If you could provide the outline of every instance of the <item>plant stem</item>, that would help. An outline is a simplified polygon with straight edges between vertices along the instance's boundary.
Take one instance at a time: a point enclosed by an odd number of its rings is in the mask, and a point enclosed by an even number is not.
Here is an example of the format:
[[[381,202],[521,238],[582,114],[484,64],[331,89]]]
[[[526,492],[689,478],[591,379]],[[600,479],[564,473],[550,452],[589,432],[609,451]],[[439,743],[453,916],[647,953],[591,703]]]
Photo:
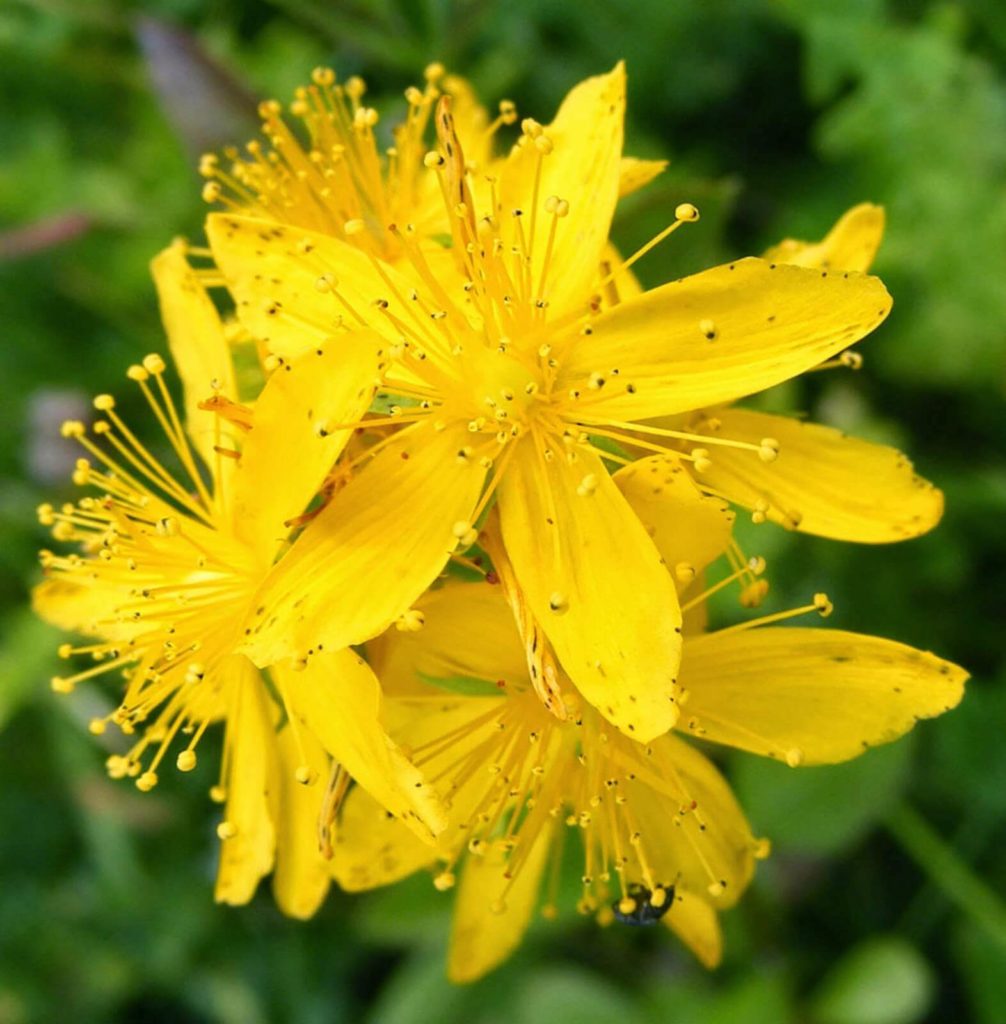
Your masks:
[[[1006,907],[996,893],[984,883],[957,854],[914,809],[903,803],[892,811],[886,818],[887,828],[898,842],[936,886],[961,910],[971,917],[1002,949],[1006,951]]]

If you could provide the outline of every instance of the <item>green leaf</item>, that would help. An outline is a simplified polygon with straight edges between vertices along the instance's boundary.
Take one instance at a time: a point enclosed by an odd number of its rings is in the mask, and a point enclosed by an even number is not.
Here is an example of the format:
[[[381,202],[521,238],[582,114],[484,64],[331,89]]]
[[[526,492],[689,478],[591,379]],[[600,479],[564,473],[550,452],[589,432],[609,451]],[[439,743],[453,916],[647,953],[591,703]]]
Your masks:
[[[898,937],[874,937],[853,948],[827,975],[812,1000],[811,1012],[814,1024],[912,1024],[923,1019],[931,1004],[935,993],[934,973],[929,964],[912,945]]]
[[[6,634],[0,647],[0,729],[35,692],[39,692],[50,671],[55,655],[55,648],[61,633],[39,619],[30,610],[22,609],[11,616]]]
[[[912,741],[906,738],[893,744],[875,749],[848,763],[831,766],[792,768],[767,759],[744,757],[736,762],[734,777],[738,795],[757,831],[769,837],[777,848],[813,854],[834,853],[850,845],[867,832],[899,797],[907,781],[911,765]]]

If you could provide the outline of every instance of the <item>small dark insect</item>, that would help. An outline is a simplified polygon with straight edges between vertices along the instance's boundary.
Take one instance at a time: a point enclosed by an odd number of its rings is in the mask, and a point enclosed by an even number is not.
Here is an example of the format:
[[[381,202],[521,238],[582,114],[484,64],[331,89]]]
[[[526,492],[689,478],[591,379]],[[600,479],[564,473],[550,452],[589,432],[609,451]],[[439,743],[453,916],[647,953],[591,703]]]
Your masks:
[[[675,885],[658,886],[652,891],[639,883],[634,883],[628,887],[626,896],[613,902],[612,909],[616,920],[629,926],[642,926],[656,923],[671,909],[675,895]]]

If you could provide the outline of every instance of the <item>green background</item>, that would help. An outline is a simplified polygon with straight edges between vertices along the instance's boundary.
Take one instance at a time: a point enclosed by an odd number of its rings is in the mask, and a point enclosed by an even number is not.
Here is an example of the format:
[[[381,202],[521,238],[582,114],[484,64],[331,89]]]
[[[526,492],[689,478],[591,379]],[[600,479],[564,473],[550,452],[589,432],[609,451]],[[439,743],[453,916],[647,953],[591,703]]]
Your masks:
[[[1006,694],[1001,621],[1006,570],[1006,430],[1002,402],[1006,362],[1006,9],[998,0],[917,3],[874,0],[511,0],[487,3],[440,0],[162,0],[138,6],[117,0],[6,0],[0,7],[0,430],[0,626],[0,1024],[68,1019],[86,1022],[544,1022],[575,1021],[854,1024],[1006,1020],[1006,826]],[[146,261],[176,233],[197,236],[203,209],[193,165],[202,148],[250,137],[254,96],[286,98],[318,62],[367,77],[373,100],[395,103],[431,58],[471,77],[485,99],[514,98],[520,111],[547,122],[566,88],[626,57],[629,71],[628,150],[673,160],[663,179],[623,205],[615,235],[627,250],[665,225],[676,202],[694,201],[704,214],[640,264],[649,284],[763,248],[784,236],[818,238],[848,205],[868,199],[887,206],[890,227],[877,267],[897,300],[892,318],[863,345],[865,369],[815,375],[769,395],[769,402],[905,448],[947,495],[947,515],[934,535],[883,549],[834,544],[764,526],[745,528],[747,550],[769,556],[775,611],[825,589],[837,604],[832,625],[878,633],[938,651],[974,673],[964,705],[900,743],[840,768],[793,770],[739,756],[726,764],[757,830],[776,845],[740,908],[726,915],[726,961],[709,975],[663,930],[598,929],[572,914],[537,927],[511,963],[473,988],[451,988],[442,976],[451,897],[438,895],[425,877],[368,897],[332,896],[312,923],[284,921],[265,890],[245,909],[216,908],[211,898],[216,842],[203,779],[171,775],[149,796],[105,778],[102,751],[83,725],[106,696],[83,690],[67,701],[48,692],[57,636],[25,610],[36,548],[47,541],[32,513],[39,500],[69,498],[57,425],[98,391],[123,391],[125,366],[162,345]]]

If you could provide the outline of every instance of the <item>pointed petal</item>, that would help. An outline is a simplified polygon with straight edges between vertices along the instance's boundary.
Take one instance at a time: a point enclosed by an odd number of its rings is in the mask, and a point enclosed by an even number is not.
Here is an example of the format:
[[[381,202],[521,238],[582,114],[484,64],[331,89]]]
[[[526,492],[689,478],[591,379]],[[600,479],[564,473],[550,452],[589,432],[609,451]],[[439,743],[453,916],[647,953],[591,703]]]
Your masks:
[[[475,981],[507,959],[520,943],[533,915],[552,837],[552,828],[545,828],[538,836],[516,876],[509,880],[505,877],[507,856],[500,843],[494,844],[484,856],[471,855],[466,858],[456,902],[448,958],[448,978],[455,983],[466,983]]]
[[[851,273],[831,273],[749,258],[661,286],[601,314],[592,324],[592,334],[572,337],[555,385],[556,394],[581,393],[566,402],[565,415],[583,422],[644,419],[695,409],[752,394],[801,373],[869,334],[889,314],[891,299],[879,279]],[[599,373],[606,383],[599,389],[588,386],[592,374]]]
[[[700,893],[720,910],[736,903],[753,875],[756,841],[730,787],[711,760],[672,732],[653,742],[644,757],[635,752],[625,762],[646,789],[637,795],[628,794],[644,851],[658,882],[667,885],[680,883],[691,892]]]
[[[873,262],[883,236],[885,217],[883,207],[864,202],[848,210],[832,228],[824,239],[816,243],[811,243],[788,239],[764,253],[764,259],[807,267],[840,271],[867,271]]]
[[[698,476],[701,481],[742,506],[753,508],[760,502],[768,503],[767,517],[786,526],[820,536],[866,543],[883,543],[917,537],[934,527],[943,513],[943,493],[913,472],[912,462],[895,449],[850,437],[832,428],[794,419],[739,409],[716,410],[720,437],[758,443],[767,436],[778,441],[780,453],[775,462],[765,464],[752,452],[718,446],[711,454],[711,467]]]
[[[420,630],[411,632],[392,629],[368,646],[368,656],[387,694],[430,696],[430,685],[423,680],[461,678],[482,680],[492,683],[500,681],[525,683],[527,675],[527,664],[511,611],[499,587],[483,583],[449,582],[442,587],[423,596],[415,605],[426,621]]]
[[[172,358],[183,385],[185,420],[187,432],[207,465],[213,466],[216,462],[213,452],[218,426],[216,414],[198,408],[199,403],[211,397],[216,391],[232,399],[237,399],[237,390],[230,351],[217,310],[204,287],[186,259],[184,243],[178,240],[153,259],[151,268],[158,295],[160,310]]]
[[[235,521],[239,534],[263,554],[267,565],[289,532],[288,521],[300,515],[317,492],[351,434],[351,429],[335,429],[338,425],[355,423],[369,407],[378,375],[379,340],[373,332],[363,331],[342,335],[273,371],[254,407],[253,427],[245,438],[240,459],[234,473]]]
[[[475,459],[457,455],[471,437],[463,423],[438,431],[425,422],[401,431],[314,519],[266,579],[252,606],[257,609],[247,628],[247,651],[262,665],[321,646],[334,651],[378,635],[411,606],[437,576],[456,544],[453,525],[470,519],[486,473]]]
[[[558,222],[545,288],[552,316],[576,304],[586,307],[619,195],[625,100],[625,66],[620,62],[610,73],[589,78],[574,87],[565,98],[553,122],[543,130],[554,146],[550,154],[542,156],[532,141],[515,148],[501,171],[500,200],[505,225],[512,220],[512,210],[522,209],[525,231],[529,233],[533,210],[537,209],[534,247],[536,282],[540,274],[551,215],[545,213],[544,204],[551,195],[569,201],[569,215]],[[535,184],[539,162],[541,167],[535,208]]]
[[[668,160],[649,160],[631,157],[623,157],[620,164],[619,189],[619,198],[627,196],[646,186],[664,171],[668,165]]]
[[[323,748],[313,734],[303,729],[297,737],[289,725],[280,731],[276,738],[279,757],[279,811],[276,828],[277,834],[276,867],[272,882],[273,891],[277,904],[286,915],[301,919],[311,918],[327,895],[331,880],[329,865],[319,851],[318,824],[324,791],[324,780],[329,768],[329,760]],[[297,769],[305,766],[315,774],[315,781],[308,786],[296,780]]]
[[[343,889],[350,892],[365,891],[399,881],[433,862],[436,854],[429,844],[421,840],[397,818],[389,817],[387,811],[365,791],[357,787],[348,794],[338,819],[333,846],[333,855],[330,865],[332,875]]]
[[[264,220],[226,213],[210,214],[206,228],[215,261],[228,283],[241,323],[271,352],[286,359],[294,359],[343,329],[370,326],[392,341],[400,336],[385,316],[373,313],[375,300],[387,300],[389,312],[404,320],[409,315],[387,282],[393,281],[402,297],[411,293],[413,286],[389,267],[369,257],[364,251],[334,237]],[[327,284],[319,290],[319,278],[331,274],[340,300]]]
[[[691,950],[705,967],[711,969],[718,966],[722,957],[723,940],[717,912],[706,900],[686,890],[678,889],[674,905],[662,920]]]
[[[651,538],[666,566],[680,583],[685,583],[725,552],[729,543],[735,515],[723,500],[703,494],[694,483],[679,459],[673,456],[656,455],[638,461],[614,473],[614,480]]]
[[[225,819],[233,834],[221,840],[220,859],[215,890],[215,901],[235,905],[245,904],[252,898],[259,880],[273,868],[276,837],[274,825],[278,783],[272,708],[259,672],[244,657],[232,656],[217,670],[217,677],[222,687],[233,694],[228,714],[225,747],[228,767]]]
[[[341,764],[352,777],[380,803],[423,839],[431,841],[446,826],[446,813],[440,800],[405,754],[388,736],[381,724],[381,691],[377,678],[367,664],[354,652],[348,649],[333,653],[315,653],[301,669],[295,671],[288,661],[273,666],[272,671],[297,721],[314,734],[331,757]]]
[[[517,579],[564,669],[586,698],[617,727],[641,742],[666,732],[677,719],[676,680],[680,651],[680,614],[674,585],[653,544],[597,456],[582,451],[572,466],[560,451],[548,462],[532,436],[521,440],[501,484],[498,498],[503,536]],[[592,477],[589,494],[581,484]]]
[[[869,747],[894,740],[911,729],[919,719],[933,717],[953,708],[961,699],[967,672],[933,655],[890,640],[836,630],[804,628],[767,628],[710,634],[689,641],[681,675],[689,692],[689,727],[704,738],[796,764],[837,763],[857,756]]]

